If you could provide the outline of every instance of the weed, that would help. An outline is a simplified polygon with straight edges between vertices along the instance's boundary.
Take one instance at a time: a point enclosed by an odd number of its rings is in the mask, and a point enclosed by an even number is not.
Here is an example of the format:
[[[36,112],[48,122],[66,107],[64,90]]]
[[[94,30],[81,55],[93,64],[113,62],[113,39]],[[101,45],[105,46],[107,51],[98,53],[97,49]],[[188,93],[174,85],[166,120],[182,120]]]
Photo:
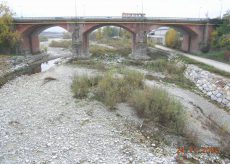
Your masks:
[[[100,77],[99,76],[95,77],[89,77],[85,75],[86,76],[81,76],[79,77],[75,76],[73,82],[71,86],[72,90],[73,94],[74,92],[74,97],[79,98],[85,98],[89,92],[92,87],[97,85],[98,82]]]
[[[54,41],[54,40],[48,45],[51,47],[66,48],[70,48],[72,44],[72,41],[70,40]]]
[[[184,123],[184,119],[185,117],[183,113],[183,108],[181,104],[177,101],[171,98],[165,90],[158,88],[153,88],[145,87],[143,90],[139,89],[135,90],[132,94],[129,100],[130,104],[135,108],[140,116],[145,117],[166,127],[170,129],[171,129],[172,132],[181,133],[183,132]]]

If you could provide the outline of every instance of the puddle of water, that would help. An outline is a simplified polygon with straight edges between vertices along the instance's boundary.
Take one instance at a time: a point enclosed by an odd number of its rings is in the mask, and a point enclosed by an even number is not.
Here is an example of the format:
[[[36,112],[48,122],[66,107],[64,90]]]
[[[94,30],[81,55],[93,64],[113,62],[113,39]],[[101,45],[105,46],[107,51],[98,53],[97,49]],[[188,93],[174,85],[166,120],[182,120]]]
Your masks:
[[[58,59],[54,59],[41,64],[41,72],[47,71],[48,70],[52,67],[54,66],[57,61],[60,61],[60,58],[56,58]]]

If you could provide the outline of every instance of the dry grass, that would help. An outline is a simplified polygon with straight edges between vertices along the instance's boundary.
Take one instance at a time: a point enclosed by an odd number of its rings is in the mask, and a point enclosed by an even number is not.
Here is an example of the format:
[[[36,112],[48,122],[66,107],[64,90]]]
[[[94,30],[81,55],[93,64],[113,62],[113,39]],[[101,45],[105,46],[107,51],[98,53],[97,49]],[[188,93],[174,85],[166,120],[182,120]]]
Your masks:
[[[164,90],[160,88],[152,88],[146,87],[143,89],[138,89],[133,92],[129,100],[130,104],[135,108],[140,116],[147,118],[166,127],[171,131],[177,133],[177,134],[181,134],[183,133],[185,117],[182,106],[179,102],[175,100]]]
[[[86,76],[79,77],[75,77],[73,81],[72,88],[73,93],[76,98],[83,98],[87,97],[88,93],[91,92],[94,94],[94,98],[102,102],[107,105],[111,109],[115,109],[117,103],[124,102],[130,103],[138,113],[141,116],[149,119],[155,122],[160,125],[162,125],[168,129],[172,132],[179,134],[183,132],[184,119],[185,117],[182,109],[182,105],[177,101],[170,97],[166,91],[162,89],[158,88],[154,88],[144,87],[143,83],[144,77],[141,73],[134,71],[124,69],[119,71],[119,75],[117,70],[112,70],[108,71],[101,77],[94,78]]]

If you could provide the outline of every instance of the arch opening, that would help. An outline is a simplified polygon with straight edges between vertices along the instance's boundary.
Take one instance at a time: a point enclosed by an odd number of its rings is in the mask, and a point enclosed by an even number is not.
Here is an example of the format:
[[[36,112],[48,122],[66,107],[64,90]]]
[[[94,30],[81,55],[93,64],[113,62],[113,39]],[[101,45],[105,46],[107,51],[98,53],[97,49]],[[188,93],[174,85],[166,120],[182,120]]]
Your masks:
[[[192,37],[196,37],[197,34],[193,31],[185,27],[177,26],[176,25],[172,26],[167,26],[157,26],[152,29],[154,30],[149,31],[147,35],[148,41],[148,45],[152,46],[155,44],[166,46],[170,48],[177,49],[187,52],[190,52],[191,47],[191,39]]]
[[[120,25],[108,24],[101,24],[92,27],[85,31],[83,35],[83,39],[85,43],[85,47],[88,51],[93,57],[96,56],[104,57],[105,54],[109,55],[126,56],[127,56],[132,53],[133,45],[134,34],[131,30],[126,27]]]
[[[72,34],[68,32],[68,30],[65,26],[53,24],[49,25],[35,25],[28,28],[22,33],[23,44],[22,46],[25,52],[34,54],[39,53],[43,51],[47,51],[49,48],[52,41],[60,41],[64,39],[66,40],[65,42],[68,40],[68,46],[70,47],[72,43],[71,40],[71,36]],[[64,44],[66,48],[67,44],[67,43],[61,43],[61,42],[57,45],[60,45],[61,48],[63,44]],[[55,45],[52,46],[55,47]],[[68,34],[68,38],[67,37]]]

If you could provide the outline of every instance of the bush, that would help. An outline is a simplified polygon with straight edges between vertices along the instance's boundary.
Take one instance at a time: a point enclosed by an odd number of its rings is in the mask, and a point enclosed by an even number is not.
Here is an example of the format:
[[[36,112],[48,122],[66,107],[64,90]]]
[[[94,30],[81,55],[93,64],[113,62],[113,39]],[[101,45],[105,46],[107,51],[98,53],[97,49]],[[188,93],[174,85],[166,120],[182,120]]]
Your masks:
[[[71,63],[76,65],[78,66],[82,66],[92,69],[96,69],[100,71],[104,71],[108,69],[107,68],[106,65],[99,61],[87,60],[72,60]]]
[[[181,44],[180,35],[177,31],[173,29],[169,29],[166,34],[165,38],[166,46],[168,47],[175,48],[177,49],[181,47]]]
[[[165,72],[169,74],[183,74],[186,68],[183,64],[183,66],[179,66],[175,61],[169,61],[165,59],[158,59],[153,61],[152,61],[145,64],[145,67],[148,69],[153,70],[159,72]]]
[[[51,47],[66,48],[70,48],[72,44],[72,41],[70,40],[54,41],[54,40],[48,45]]]
[[[110,109],[114,109],[117,103],[122,102],[129,102],[137,111],[139,115],[149,119],[157,123],[166,127],[173,132],[179,134],[183,132],[184,122],[185,117],[182,109],[182,105],[177,101],[170,97],[167,92],[159,88],[154,88],[144,87],[143,82],[144,77],[141,73],[129,70],[123,69],[119,72],[123,74],[118,74],[117,70],[111,70],[106,73],[103,77],[93,77],[89,78],[89,76],[75,77],[72,85],[72,90],[76,98],[85,98],[91,90],[94,94],[94,98],[106,104]]]
[[[123,72],[124,76],[122,77],[117,77],[115,73],[116,72],[111,71],[107,72],[103,78],[99,81],[97,93],[97,97],[98,97],[100,101],[104,102],[105,104],[111,108],[114,108],[117,102],[123,102],[127,101],[130,96],[131,92],[136,88],[139,88],[143,86],[142,82],[144,77],[141,73],[136,72],[134,71],[126,70],[124,71]]]
[[[182,134],[184,125],[185,117],[182,106],[179,102],[171,98],[165,90],[158,88],[151,88],[147,87],[143,90],[138,89],[133,92],[129,100],[131,104],[137,111],[140,116],[148,118],[151,120],[156,122],[168,128],[169,130],[178,134]]]
[[[73,94],[74,92],[74,97],[77,98],[85,98],[89,92],[92,87],[97,85],[98,81],[99,81],[99,77],[95,77],[81,76],[79,77],[75,76],[73,82],[71,86]]]
[[[39,35],[39,40],[40,42],[44,42],[48,41],[48,37],[47,37],[43,35]]]

